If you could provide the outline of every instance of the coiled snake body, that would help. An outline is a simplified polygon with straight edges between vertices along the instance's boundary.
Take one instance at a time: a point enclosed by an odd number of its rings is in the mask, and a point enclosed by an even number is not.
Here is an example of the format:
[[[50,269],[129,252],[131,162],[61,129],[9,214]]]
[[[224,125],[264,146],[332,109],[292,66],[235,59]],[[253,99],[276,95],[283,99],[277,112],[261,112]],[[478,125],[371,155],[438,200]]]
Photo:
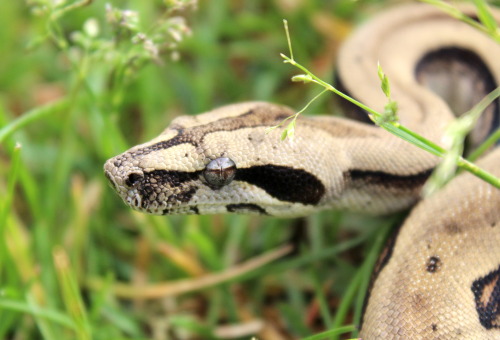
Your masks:
[[[299,117],[294,140],[279,141],[280,129],[266,134],[266,129],[293,113],[289,108],[268,103],[253,102],[226,106],[201,115],[179,117],[159,136],[151,141],[135,147],[105,162],[105,173],[118,193],[131,208],[154,214],[254,213],[277,216],[301,216],[326,208],[338,208],[385,214],[407,208],[417,202],[421,188],[439,159],[369,124],[336,117]],[[500,190],[468,174],[461,174],[438,193],[420,202],[413,210],[380,260],[371,288],[361,326],[362,339],[500,339]],[[453,111],[464,112],[500,83],[500,47],[483,34],[429,6],[413,4],[391,9],[363,26],[345,43],[339,57],[338,70],[342,84],[355,98],[382,112],[386,102],[376,71],[379,60],[390,80],[393,99],[399,103],[400,123],[438,143],[442,142],[444,130],[454,120]],[[498,103],[486,110],[478,127],[469,138],[473,145],[481,142],[498,120]],[[500,176],[500,149],[485,156],[479,165]]]

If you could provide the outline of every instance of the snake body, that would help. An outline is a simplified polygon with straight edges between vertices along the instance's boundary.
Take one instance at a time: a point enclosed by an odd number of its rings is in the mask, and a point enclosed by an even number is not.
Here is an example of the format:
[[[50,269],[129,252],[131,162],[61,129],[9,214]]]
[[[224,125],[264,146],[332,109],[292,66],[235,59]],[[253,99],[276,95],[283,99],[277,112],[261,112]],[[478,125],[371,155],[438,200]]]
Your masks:
[[[115,189],[127,204],[137,210],[154,214],[253,213],[276,216],[303,216],[325,208],[346,209],[378,214],[386,214],[410,207],[418,201],[421,188],[440,159],[403,141],[372,125],[348,119],[327,116],[299,117],[294,139],[280,140],[281,129],[267,130],[294,112],[288,108],[270,103],[250,102],[226,106],[200,115],[178,117],[159,137],[135,147],[105,162],[105,173]],[[381,257],[370,290],[360,332],[363,339],[500,339],[500,191],[468,174],[462,174],[449,183],[443,190],[417,204]],[[361,27],[344,45],[339,56],[338,71],[343,87],[352,95],[371,107],[382,112],[387,100],[382,92],[376,70],[379,61],[391,82],[392,98],[399,103],[399,122],[439,144],[443,142],[444,130],[454,119],[453,111],[464,112],[500,82],[500,47],[481,33],[429,6],[413,4],[397,7],[382,14]],[[486,112],[476,131],[470,137],[472,145],[481,142],[498,119],[498,105],[492,105]],[[495,174],[500,176],[500,150],[494,150],[479,163]]]

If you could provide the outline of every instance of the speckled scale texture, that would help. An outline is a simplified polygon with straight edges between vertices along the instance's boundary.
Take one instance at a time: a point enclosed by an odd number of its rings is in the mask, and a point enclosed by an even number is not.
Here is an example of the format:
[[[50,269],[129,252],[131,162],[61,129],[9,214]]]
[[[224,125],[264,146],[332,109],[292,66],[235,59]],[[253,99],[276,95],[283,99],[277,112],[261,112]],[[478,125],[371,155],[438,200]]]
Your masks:
[[[419,204],[412,212],[399,231],[391,256],[378,274],[371,290],[362,326],[361,338],[368,339],[500,339],[500,190],[469,174],[462,174],[456,178],[441,191]],[[497,150],[480,164],[497,175],[500,175],[500,150]]]

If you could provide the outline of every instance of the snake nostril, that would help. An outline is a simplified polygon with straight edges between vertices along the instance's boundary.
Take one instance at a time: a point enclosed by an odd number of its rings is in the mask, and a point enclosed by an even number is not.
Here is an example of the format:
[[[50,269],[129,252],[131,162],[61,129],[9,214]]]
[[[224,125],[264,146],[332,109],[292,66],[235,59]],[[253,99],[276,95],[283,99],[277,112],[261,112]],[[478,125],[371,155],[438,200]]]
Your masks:
[[[129,187],[131,187],[136,183],[145,177],[144,176],[142,173],[132,173],[130,174],[129,174],[127,179],[125,180],[125,184]]]

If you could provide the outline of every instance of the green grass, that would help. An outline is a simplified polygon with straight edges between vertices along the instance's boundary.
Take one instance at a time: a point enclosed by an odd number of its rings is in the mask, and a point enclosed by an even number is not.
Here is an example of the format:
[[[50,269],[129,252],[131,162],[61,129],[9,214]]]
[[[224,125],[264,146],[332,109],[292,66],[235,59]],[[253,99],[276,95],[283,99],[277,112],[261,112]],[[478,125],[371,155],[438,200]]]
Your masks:
[[[186,216],[159,217],[136,214],[126,207],[108,185],[101,169],[105,160],[160,133],[176,115],[200,113],[222,104],[247,100],[266,100],[285,104],[299,109],[321,91],[317,88],[289,82],[296,71],[283,63],[280,54],[288,51],[281,19],[286,18],[290,25],[296,59],[326,80],[331,80],[336,48],[351,24],[363,17],[376,1],[303,1],[295,9],[280,1],[249,1],[241,3],[225,0],[200,3],[197,10],[187,7],[169,11],[165,3],[189,3],[185,1],[109,1],[116,8],[136,11],[139,22],[129,21],[127,27],[106,22],[105,2],[68,1],[58,8],[49,8],[54,1],[0,1],[0,95],[0,339],[219,339],[228,325],[235,326],[260,319],[266,322],[268,330],[229,338],[246,339],[269,339],[273,331],[303,338],[334,327],[329,336],[353,329],[336,327],[357,323],[374,255],[393,222],[328,211],[299,221],[242,216]],[[324,95],[309,107],[308,113],[335,112],[331,97]],[[139,32],[145,33],[160,48],[158,57],[140,40],[130,41]],[[192,31],[178,42],[171,36],[185,33],[184,28]],[[175,16],[185,17],[187,27],[180,26]],[[121,12],[107,13],[117,18]],[[289,253],[290,243],[297,251]]]

